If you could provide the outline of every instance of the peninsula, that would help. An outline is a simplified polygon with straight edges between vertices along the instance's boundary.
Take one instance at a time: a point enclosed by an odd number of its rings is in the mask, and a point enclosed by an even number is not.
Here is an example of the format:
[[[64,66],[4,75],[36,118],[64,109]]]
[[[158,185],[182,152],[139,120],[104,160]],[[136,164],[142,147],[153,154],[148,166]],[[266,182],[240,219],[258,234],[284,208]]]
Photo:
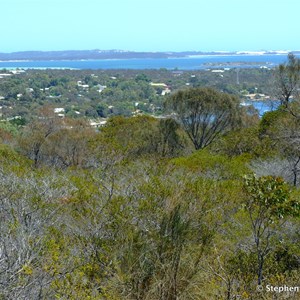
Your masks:
[[[47,60],[86,60],[109,59],[140,59],[173,58],[180,58],[210,55],[242,55],[240,56],[249,55],[272,55],[277,54],[286,55],[289,51],[284,50],[272,51],[237,51],[233,52],[221,51],[206,52],[196,51],[172,52],[139,52],[123,50],[100,50],[96,49],[94,50],[78,50],[56,51],[27,51],[7,53],[0,53],[0,61],[21,61],[30,60],[34,61]],[[300,51],[291,51],[295,54],[300,54]]]

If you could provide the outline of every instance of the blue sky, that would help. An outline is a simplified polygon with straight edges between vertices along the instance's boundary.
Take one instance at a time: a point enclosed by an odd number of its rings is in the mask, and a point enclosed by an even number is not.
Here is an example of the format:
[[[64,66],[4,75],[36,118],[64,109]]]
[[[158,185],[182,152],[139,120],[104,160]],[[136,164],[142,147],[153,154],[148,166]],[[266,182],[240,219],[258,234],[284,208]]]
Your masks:
[[[175,0],[1,0],[0,52],[8,52],[30,50],[54,50],[117,49],[137,51],[176,51],[195,50],[199,51],[272,50],[300,50],[300,27],[299,23],[300,0],[292,0]]]

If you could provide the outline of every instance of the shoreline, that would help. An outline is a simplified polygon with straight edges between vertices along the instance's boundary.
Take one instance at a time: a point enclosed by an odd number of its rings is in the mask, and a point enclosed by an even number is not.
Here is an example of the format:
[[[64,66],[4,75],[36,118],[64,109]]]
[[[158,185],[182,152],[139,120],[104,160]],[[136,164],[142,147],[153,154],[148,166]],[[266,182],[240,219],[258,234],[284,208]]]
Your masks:
[[[0,58],[0,63],[25,62],[53,62],[64,61],[68,62],[77,61],[112,61],[135,60],[153,60],[172,59],[176,60],[177,59],[195,59],[199,58],[220,57],[251,57],[256,56],[254,57],[275,56],[285,56],[289,53],[243,53],[239,54],[235,53],[218,53],[214,54],[204,54],[175,56],[157,57],[146,57],[112,58],[71,58],[67,59],[63,58],[51,59],[9,59],[5,60]]]

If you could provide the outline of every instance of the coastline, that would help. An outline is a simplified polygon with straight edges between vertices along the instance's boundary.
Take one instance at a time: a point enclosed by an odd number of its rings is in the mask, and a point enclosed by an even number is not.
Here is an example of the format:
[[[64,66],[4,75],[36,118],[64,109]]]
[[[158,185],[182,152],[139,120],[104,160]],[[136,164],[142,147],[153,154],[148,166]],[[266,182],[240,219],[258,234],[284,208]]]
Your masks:
[[[20,59],[0,60],[0,69],[23,69],[77,69],[102,69],[106,70],[111,69],[132,69],[136,70],[149,69],[157,69],[180,70],[185,71],[212,69],[257,68],[272,68],[286,61],[286,55],[282,54],[265,54],[261,55],[243,54],[233,54],[229,55],[224,53],[222,54],[207,55],[205,54],[188,56],[184,57],[175,57],[171,56],[163,58],[118,58],[86,59],[42,59],[38,60],[34,59]]]
[[[0,59],[0,63],[11,62],[34,62],[49,61],[53,62],[58,61],[114,61],[137,60],[150,60],[173,59],[191,59],[221,57],[249,57],[256,56],[260,57],[267,56],[285,56],[289,53],[269,53],[243,53],[237,54],[239,53],[226,53],[204,54],[200,54],[184,55],[160,57],[133,57],[125,58],[127,57],[121,58],[67,58],[69,59],[57,57],[56,59],[46,59],[48,58],[43,59],[39,58],[25,59]]]

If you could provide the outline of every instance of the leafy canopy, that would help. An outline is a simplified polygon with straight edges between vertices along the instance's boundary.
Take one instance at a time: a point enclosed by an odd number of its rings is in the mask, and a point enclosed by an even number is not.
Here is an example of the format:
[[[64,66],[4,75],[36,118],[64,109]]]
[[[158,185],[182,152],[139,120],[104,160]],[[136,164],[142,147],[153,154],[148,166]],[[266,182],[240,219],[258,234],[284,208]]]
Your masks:
[[[205,147],[209,145],[220,135],[226,132],[235,126],[240,117],[239,101],[237,97],[229,94],[219,92],[211,88],[190,88],[192,89],[182,90],[170,96],[165,105],[175,112],[176,117],[183,127],[197,150]]]

